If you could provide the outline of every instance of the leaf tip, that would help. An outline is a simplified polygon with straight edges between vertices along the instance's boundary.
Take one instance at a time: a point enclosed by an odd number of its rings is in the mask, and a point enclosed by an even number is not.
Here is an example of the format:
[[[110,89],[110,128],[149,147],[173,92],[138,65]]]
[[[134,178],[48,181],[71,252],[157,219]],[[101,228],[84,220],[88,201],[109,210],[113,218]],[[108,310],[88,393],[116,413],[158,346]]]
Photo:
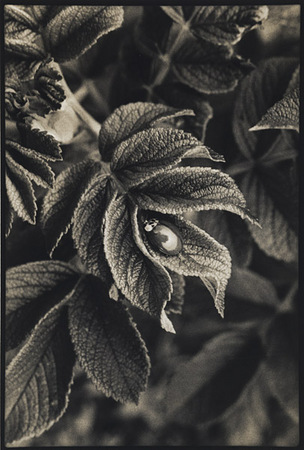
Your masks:
[[[169,332],[173,334],[176,334],[176,332],[173,325],[171,321],[168,317],[164,309],[163,309],[161,313],[160,319],[161,327],[167,332]]]

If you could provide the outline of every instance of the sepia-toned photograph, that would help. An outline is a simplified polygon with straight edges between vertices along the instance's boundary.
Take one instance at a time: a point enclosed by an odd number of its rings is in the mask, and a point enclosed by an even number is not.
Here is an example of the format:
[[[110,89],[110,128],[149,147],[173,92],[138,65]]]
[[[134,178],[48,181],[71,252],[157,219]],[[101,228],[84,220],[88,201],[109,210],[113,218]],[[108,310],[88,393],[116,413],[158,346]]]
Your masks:
[[[163,5],[143,2],[136,5],[102,4],[3,3],[3,49],[1,61],[3,77],[2,190],[3,280],[2,310],[5,314],[2,340],[4,389],[3,448],[173,446],[299,447],[299,332],[298,275],[300,52],[300,4],[263,5],[227,4]]]

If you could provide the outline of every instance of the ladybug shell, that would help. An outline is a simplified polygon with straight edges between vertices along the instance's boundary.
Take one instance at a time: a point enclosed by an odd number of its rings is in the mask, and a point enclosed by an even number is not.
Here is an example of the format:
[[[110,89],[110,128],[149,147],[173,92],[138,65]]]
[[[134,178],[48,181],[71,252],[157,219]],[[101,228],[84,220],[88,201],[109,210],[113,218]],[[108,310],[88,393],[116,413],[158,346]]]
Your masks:
[[[176,255],[180,253],[182,249],[182,238],[180,233],[177,227],[171,223],[164,220],[160,220],[154,228],[150,231],[146,232],[148,240],[153,246],[163,253],[167,255]]]

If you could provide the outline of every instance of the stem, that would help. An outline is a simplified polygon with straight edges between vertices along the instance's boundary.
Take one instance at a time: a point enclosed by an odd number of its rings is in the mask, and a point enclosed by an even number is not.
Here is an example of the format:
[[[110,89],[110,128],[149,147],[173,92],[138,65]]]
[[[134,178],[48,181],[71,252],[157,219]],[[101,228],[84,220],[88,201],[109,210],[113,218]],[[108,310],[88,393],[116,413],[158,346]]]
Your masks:
[[[66,99],[67,103],[71,106],[77,114],[93,133],[98,139],[101,124],[95,120],[82,106],[77,100],[67,84],[60,67],[58,64],[56,64],[58,72],[61,74],[63,87],[66,95]]]
[[[159,58],[162,63],[158,72],[155,77],[153,82],[149,85],[146,86],[147,91],[147,100],[151,99],[153,93],[154,87],[161,85],[168,73],[171,67],[172,57],[176,49],[184,37],[189,31],[188,23],[191,19],[189,21],[184,23],[181,27],[175,39],[172,43],[171,47],[167,51],[167,53],[159,55]]]
[[[225,172],[231,176],[234,176],[247,172],[253,168],[255,164],[254,161],[252,161],[246,160],[239,163],[233,164],[227,168],[226,168]]]

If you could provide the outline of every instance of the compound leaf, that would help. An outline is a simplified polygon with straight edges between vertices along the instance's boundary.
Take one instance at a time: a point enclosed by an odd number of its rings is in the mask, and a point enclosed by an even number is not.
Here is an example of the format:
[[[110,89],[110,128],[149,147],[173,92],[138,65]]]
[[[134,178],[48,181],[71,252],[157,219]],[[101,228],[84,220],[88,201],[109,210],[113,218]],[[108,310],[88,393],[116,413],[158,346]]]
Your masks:
[[[74,295],[74,300],[69,309],[69,321],[70,331],[76,354],[81,364],[93,382],[97,389],[101,389],[106,395],[122,402],[130,401],[138,403],[139,393],[145,389],[150,366],[146,348],[142,339],[126,308],[120,303],[108,298],[106,287],[99,279],[88,277],[82,281]]]
[[[125,196],[121,196],[112,200],[109,205],[105,216],[104,243],[105,252],[115,283],[125,297],[134,305],[159,318],[164,308],[166,303],[170,298],[172,290],[172,284],[169,276],[166,270],[157,261],[153,262],[148,256],[143,253],[135,242],[131,222],[130,213]]]
[[[268,16],[268,6],[249,6],[163,6],[162,9],[176,22],[182,24],[187,24],[193,35],[211,42],[218,45],[235,44],[242,38],[243,34],[251,30],[262,23]]]

